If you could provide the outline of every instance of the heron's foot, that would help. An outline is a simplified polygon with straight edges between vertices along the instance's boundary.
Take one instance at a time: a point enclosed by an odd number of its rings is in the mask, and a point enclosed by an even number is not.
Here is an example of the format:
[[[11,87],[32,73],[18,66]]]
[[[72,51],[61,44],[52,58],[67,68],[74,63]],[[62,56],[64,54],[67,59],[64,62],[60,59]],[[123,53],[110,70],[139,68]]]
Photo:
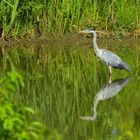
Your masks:
[[[80,116],[79,118],[83,120],[89,121],[93,121],[97,118],[94,116]]]

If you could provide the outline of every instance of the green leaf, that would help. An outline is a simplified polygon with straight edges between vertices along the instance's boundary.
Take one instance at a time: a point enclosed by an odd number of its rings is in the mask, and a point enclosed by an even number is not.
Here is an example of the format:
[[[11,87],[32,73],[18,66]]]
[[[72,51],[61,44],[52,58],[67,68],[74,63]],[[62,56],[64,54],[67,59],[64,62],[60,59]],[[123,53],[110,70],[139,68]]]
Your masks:
[[[35,113],[33,109],[29,107],[24,107],[23,110],[32,114],[34,114]]]
[[[6,118],[3,125],[4,129],[8,130],[12,130],[14,125],[14,123],[12,119],[10,118],[7,119]]]

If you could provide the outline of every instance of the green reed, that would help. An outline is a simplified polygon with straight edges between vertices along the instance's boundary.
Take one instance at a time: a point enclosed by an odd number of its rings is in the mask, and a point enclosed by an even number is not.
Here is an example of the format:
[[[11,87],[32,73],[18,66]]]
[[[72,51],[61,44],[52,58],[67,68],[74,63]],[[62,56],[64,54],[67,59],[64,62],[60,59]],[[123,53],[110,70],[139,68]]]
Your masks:
[[[48,1],[42,0],[27,1],[11,0],[2,0],[0,3],[0,26],[3,30],[3,35],[6,37],[35,37],[39,36],[44,37],[52,35],[63,35],[69,33],[78,32],[80,28],[93,27],[100,30],[110,30],[119,31],[119,32],[123,30],[132,31],[139,28],[139,24],[140,6],[139,0],[122,0],[118,1],[114,0],[113,1],[107,0],[106,1],[100,0],[101,1],[93,0],[95,1],[90,0],[86,1],[80,0],[70,1],[72,0],[52,0]]]

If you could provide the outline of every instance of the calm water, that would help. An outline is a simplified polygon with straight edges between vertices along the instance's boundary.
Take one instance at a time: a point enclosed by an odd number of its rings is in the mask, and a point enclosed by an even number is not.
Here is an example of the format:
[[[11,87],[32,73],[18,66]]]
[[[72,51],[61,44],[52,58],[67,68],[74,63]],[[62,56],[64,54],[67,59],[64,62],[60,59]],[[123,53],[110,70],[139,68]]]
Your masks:
[[[57,45],[26,45],[28,46],[19,45],[11,48],[6,46],[1,48],[1,56],[0,60],[1,66],[1,76],[13,67],[20,72],[24,76],[25,88],[23,89],[16,95],[15,100],[31,107],[35,109],[37,113],[37,118],[43,122],[46,126],[57,130],[61,135],[62,133],[64,139],[69,140],[113,140],[132,139],[136,140],[140,138],[140,65],[140,46],[136,45],[130,46],[128,42],[127,44],[121,44],[114,46],[114,44],[109,44],[104,47],[118,54],[132,69],[132,74],[125,71],[117,70],[113,70],[112,80],[111,84],[108,75],[108,69],[102,62],[98,61],[94,54],[90,44]]]

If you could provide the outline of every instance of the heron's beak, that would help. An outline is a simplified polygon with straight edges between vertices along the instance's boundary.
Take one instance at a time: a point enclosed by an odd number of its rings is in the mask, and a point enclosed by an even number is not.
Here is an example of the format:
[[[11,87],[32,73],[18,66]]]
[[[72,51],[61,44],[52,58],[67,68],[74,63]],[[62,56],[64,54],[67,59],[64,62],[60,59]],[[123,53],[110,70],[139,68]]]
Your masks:
[[[83,31],[79,31],[79,33],[88,33],[87,30],[81,30]]]

